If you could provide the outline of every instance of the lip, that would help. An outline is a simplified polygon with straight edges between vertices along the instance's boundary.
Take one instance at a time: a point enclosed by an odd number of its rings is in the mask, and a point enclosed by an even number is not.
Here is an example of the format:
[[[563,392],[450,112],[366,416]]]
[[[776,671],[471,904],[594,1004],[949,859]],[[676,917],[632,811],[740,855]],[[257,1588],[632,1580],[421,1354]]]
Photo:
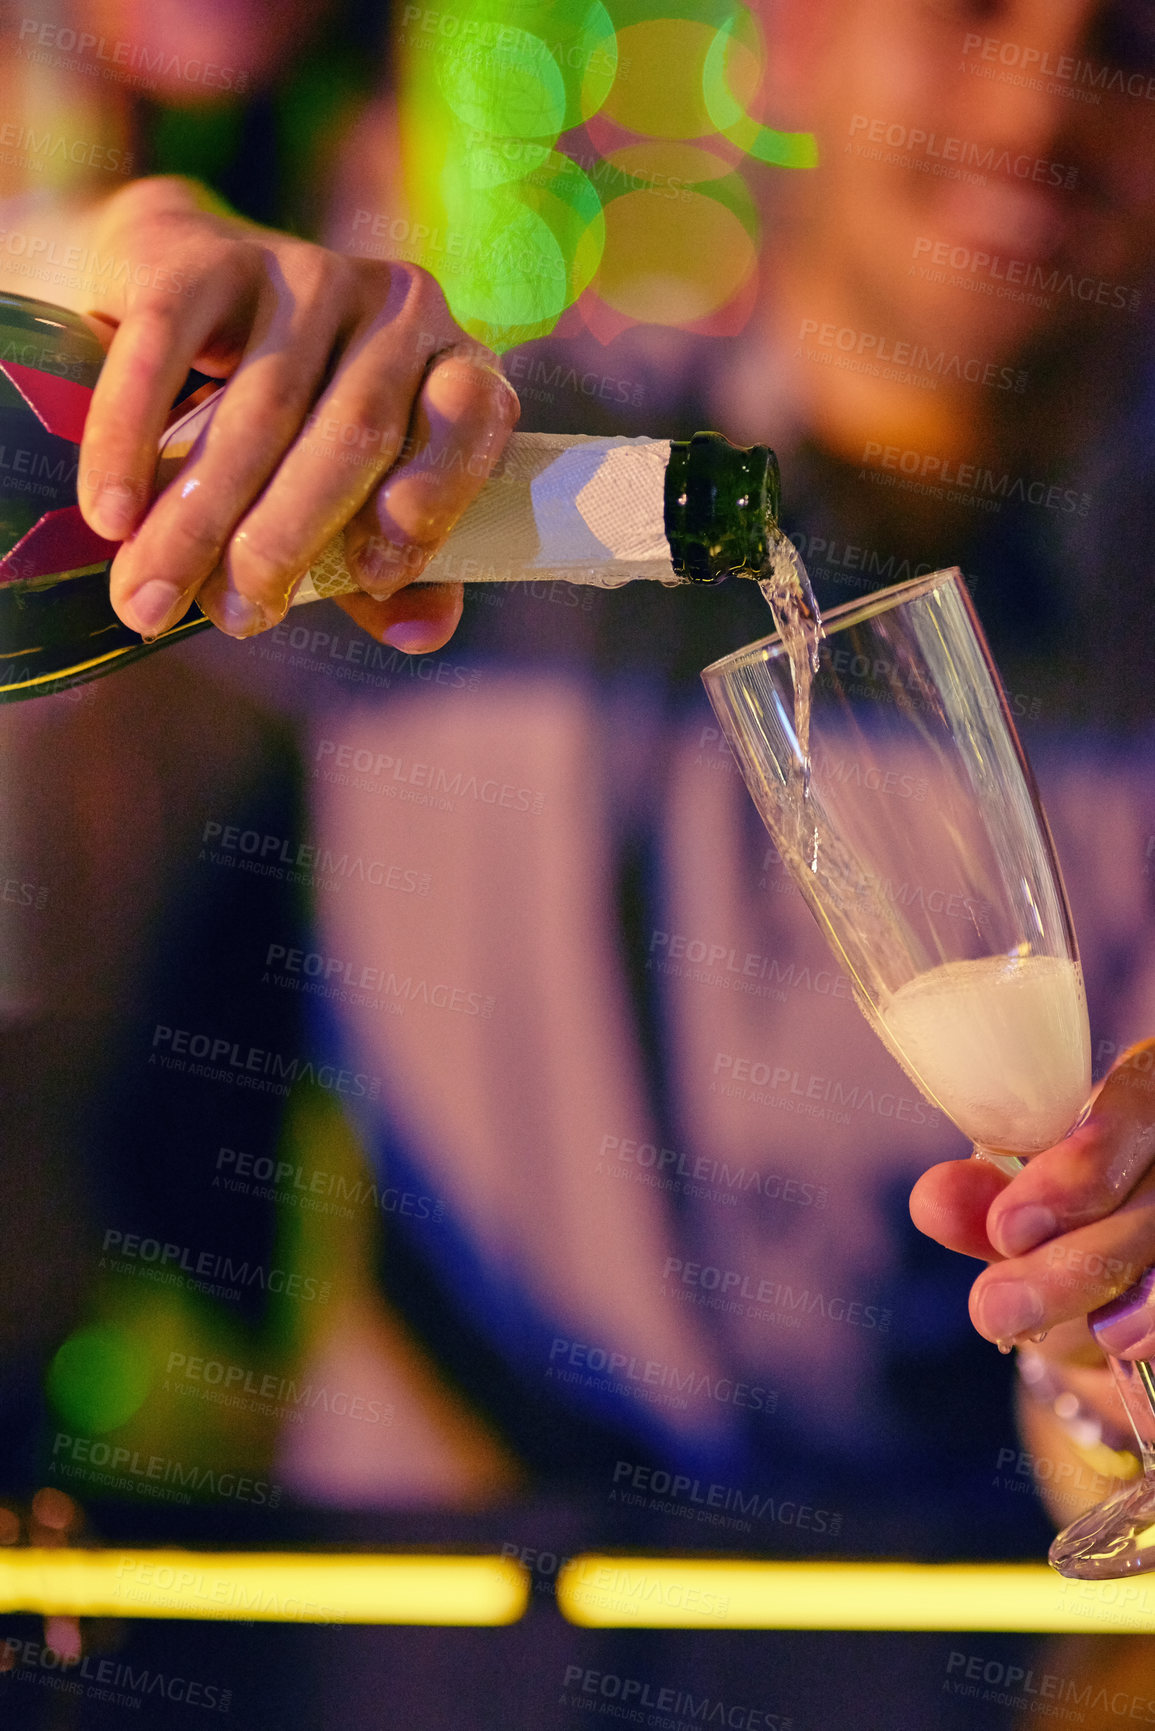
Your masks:
[[[1072,211],[1052,193],[1034,185],[1002,180],[989,180],[984,186],[953,182],[943,186],[936,201],[935,215],[941,233],[966,246],[1032,262],[1043,262],[1061,252],[1070,234]]]

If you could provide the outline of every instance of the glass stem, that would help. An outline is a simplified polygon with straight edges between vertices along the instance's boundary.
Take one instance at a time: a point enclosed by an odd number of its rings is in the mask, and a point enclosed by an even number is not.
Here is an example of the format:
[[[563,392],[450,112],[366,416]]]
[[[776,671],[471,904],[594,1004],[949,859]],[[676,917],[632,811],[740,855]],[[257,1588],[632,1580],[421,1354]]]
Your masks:
[[[1024,1169],[1025,1162],[1020,1156],[986,1149],[976,1143],[973,1146],[973,1157],[995,1166],[999,1171],[1010,1177],[1014,1177]]]
[[[1147,1470],[1155,1466],[1155,1365],[1146,1361],[1121,1360],[1107,1354],[1119,1395],[1139,1446],[1139,1452]],[[985,1161],[1012,1178],[1025,1167],[1026,1162],[1018,1156],[985,1149],[976,1144],[972,1147],[974,1157]],[[1093,1331],[1096,1312],[1089,1319]]]

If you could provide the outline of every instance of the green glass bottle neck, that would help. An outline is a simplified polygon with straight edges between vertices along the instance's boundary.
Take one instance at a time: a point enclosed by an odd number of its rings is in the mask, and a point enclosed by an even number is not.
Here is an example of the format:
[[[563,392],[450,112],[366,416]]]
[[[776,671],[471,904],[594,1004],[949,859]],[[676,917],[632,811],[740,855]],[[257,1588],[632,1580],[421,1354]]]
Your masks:
[[[674,570],[679,577],[696,583],[715,582],[730,574],[759,575],[765,565],[781,505],[779,468],[774,452],[767,446],[736,447],[718,433],[700,432],[687,441],[672,441],[665,485],[664,519]]]

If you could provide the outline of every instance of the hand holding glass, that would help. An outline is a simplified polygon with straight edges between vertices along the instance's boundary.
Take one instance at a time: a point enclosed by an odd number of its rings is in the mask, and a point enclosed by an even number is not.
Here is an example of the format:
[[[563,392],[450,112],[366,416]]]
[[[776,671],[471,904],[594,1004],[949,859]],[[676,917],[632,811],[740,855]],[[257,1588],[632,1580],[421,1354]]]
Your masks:
[[[1052,1146],[1075,1124],[1091,1090],[1089,1025],[1075,935],[1050,832],[994,666],[959,571],[945,571],[879,593],[828,614],[811,695],[808,792],[789,663],[779,637],[753,645],[706,669],[702,680],[767,829],[844,968],[870,1024],[929,1101],[947,1114],[983,1156],[1013,1175],[1027,1156]],[[1155,1568],[1155,1413],[1138,1366],[1112,1362],[1151,1477],[1078,1520],[1055,1542],[1050,1558],[1063,1573],[1094,1578]]]

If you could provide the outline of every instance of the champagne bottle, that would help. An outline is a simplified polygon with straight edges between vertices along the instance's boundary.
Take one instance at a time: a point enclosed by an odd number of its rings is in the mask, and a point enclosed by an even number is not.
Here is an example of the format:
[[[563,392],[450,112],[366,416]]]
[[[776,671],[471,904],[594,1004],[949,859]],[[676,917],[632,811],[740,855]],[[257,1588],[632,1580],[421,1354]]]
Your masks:
[[[780,490],[776,456],[767,446],[735,447],[717,433],[697,433],[688,441],[513,434],[496,470],[420,578],[421,583],[556,579],[611,588],[638,578],[670,584],[717,581],[730,574],[760,577],[777,536]],[[78,446],[104,352],[82,319],[70,312],[22,297],[0,296],[0,701],[13,701],[78,685],[209,626],[195,603],[179,624],[148,644],[120,621],[109,603],[108,572],[117,547],[87,527],[77,505]],[[198,392],[174,412],[158,453],[158,486],[170,481],[210,422],[219,392]],[[346,568],[340,535],[324,550],[295,594],[294,605],[352,592],[357,586]]]

